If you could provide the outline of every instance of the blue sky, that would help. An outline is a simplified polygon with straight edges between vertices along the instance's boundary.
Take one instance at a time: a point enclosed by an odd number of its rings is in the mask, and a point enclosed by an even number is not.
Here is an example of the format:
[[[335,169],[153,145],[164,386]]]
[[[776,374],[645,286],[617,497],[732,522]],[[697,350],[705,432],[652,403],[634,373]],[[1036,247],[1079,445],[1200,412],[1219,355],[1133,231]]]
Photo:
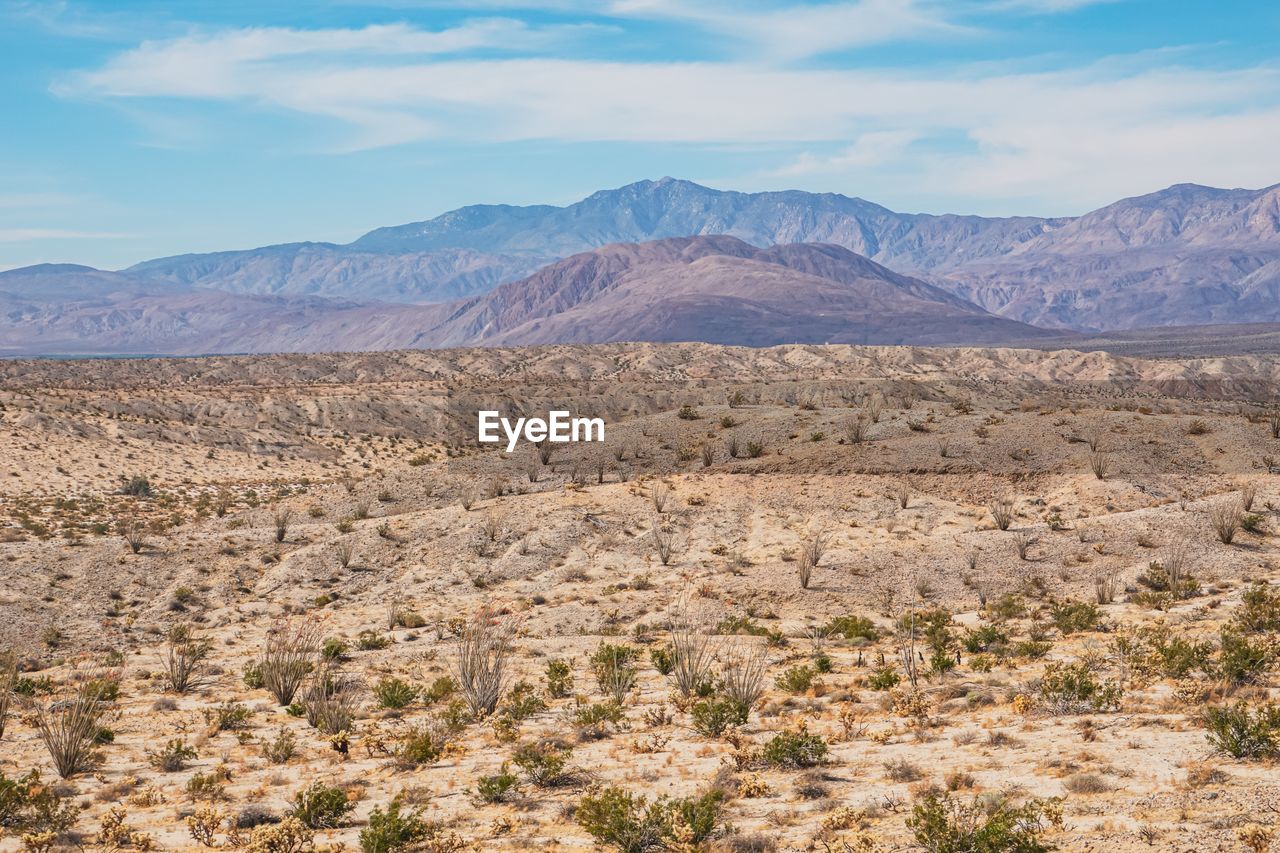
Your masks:
[[[351,0],[344,2],[0,2],[0,268],[57,260],[115,268],[150,257],[308,239],[345,242],[374,227],[422,219],[470,202],[568,203],[598,189],[671,174],[729,190],[804,189],[862,196],[901,211],[1072,214],[1181,181],[1254,188],[1280,182],[1280,3],[1175,0],[836,0],[824,3],[772,0]]]

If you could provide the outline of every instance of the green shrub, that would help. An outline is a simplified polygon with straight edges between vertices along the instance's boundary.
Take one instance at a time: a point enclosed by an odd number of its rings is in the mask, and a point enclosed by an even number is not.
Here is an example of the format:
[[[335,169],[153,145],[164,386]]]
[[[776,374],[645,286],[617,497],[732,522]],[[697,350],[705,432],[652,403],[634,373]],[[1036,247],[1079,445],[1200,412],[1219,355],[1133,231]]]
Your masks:
[[[628,692],[636,674],[634,662],[639,656],[639,650],[630,646],[601,643],[590,659],[590,664],[601,692],[620,698]]]
[[[571,694],[574,682],[572,668],[569,662],[558,659],[548,660],[545,677],[547,693],[552,698],[565,698]]]
[[[622,706],[614,700],[609,700],[602,702],[580,705],[574,711],[571,718],[573,723],[586,736],[603,736],[606,732],[606,725],[619,726],[625,719]]]
[[[0,838],[4,837],[7,830],[15,830],[15,836],[25,831],[36,832],[51,832],[60,837],[72,829],[79,815],[80,809],[76,803],[68,801],[55,785],[42,784],[38,771],[33,770],[22,776],[10,780],[0,772]]]
[[[340,826],[345,816],[354,809],[354,804],[348,798],[346,791],[340,788],[329,786],[317,780],[301,790],[295,796],[291,814],[311,829],[319,829],[334,828]]]
[[[1193,642],[1179,636],[1169,636],[1161,632],[1153,632],[1152,649],[1156,656],[1156,666],[1161,675],[1165,677],[1178,679],[1186,677],[1193,671],[1198,670],[1206,672],[1212,667],[1213,644],[1209,641]]]
[[[212,801],[222,799],[225,785],[228,780],[228,774],[214,771],[207,773],[195,773],[188,781],[186,785],[186,792],[193,801],[207,800]]]
[[[865,617],[852,615],[846,615],[833,618],[826,626],[827,633],[833,636],[838,635],[847,640],[861,639],[870,642],[875,642],[879,637],[879,633],[870,619]]]
[[[257,661],[250,661],[244,665],[242,680],[247,689],[261,689],[264,685],[264,681],[260,666]]]
[[[1221,677],[1233,684],[1240,684],[1256,682],[1269,670],[1274,662],[1274,652],[1271,644],[1264,640],[1252,641],[1241,633],[1225,628],[1220,634],[1220,649],[1218,666]]]
[[[726,617],[716,626],[715,633],[728,635],[737,634],[764,637],[770,646],[779,647],[787,645],[787,639],[781,631],[767,628],[757,623],[745,616]]]
[[[1099,680],[1084,663],[1066,664],[1054,662],[1047,665],[1040,684],[1040,696],[1046,707],[1054,714],[1070,714],[1111,711],[1118,708],[1123,691],[1117,683]]]
[[[394,756],[397,763],[403,767],[415,767],[436,762],[450,742],[453,734],[457,727],[442,719],[436,718],[419,725],[410,727],[401,737],[395,749]]]
[[[972,654],[990,651],[1004,647],[1008,642],[1008,634],[995,625],[987,624],[975,629],[967,630],[961,641],[963,648],[968,652]]]
[[[662,797],[650,803],[646,798],[617,787],[610,787],[583,797],[574,811],[575,820],[600,843],[612,845],[624,853],[641,853],[666,847],[700,845],[719,832],[724,793],[715,789],[699,797],[669,800]]]
[[[930,853],[1040,853],[1054,848],[1040,838],[1050,825],[1061,825],[1061,809],[1059,800],[1032,800],[1019,807],[1012,806],[1002,799],[976,799],[966,803],[949,793],[940,794],[929,792],[917,802],[907,823],[918,844]]]
[[[357,636],[357,649],[364,651],[369,651],[385,649],[391,644],[391,639],[382,635],[371,629],[364,629]]]
[[[1214,748],[1235,758],[1248,759],[1267,759],[1275,757],[1280,750],[1280,708],[1270,704],[1264,705],[1251,712],[1243,701],[1231,707],[1210,707],[1205,710],[1203,720],[1208,731],[1207,738]]]
[[[513,686],[509,691],[500,710],[502,716],[513,721],[521,721],[547,708],[546,702],[537,695],[533,686],[523,681]]]
[[[778,688],[793,693],[803,693],[808,691],[812,686],[816,678],[817,674],[812,667],[804,665],[789,668],[776,678],[775,683]]]
[[[456,692],[457,688],[456,684],[452,677],[448,676],[442,676],[435,679],[430,686],[426,690],[422,692],[421,697],[426,703],[433,704],[446,698],[452,695]]]
[[[824,761],[828,750],[827,744],[821,736],[809,734],[804,731],[786,731],[776,735],[762,748],[761,759],[769,765],[786,768],[803,768],[815,766]]]
[[[153,496],[154,492],[153,488],[146,476],[139,475],[135,475],[131,477],[121,477],[122,483],[121,490],[121,494],[136,497],[149,497]]]
[[[433,826],[423,818],[423,811],[420,807],[406,814],[401,813],[401,800],[397,797],[384,809],[375,807],[369,815],[367,827],[358,836],[363,853],[393,853],[409,849],[414,845],[429,838],[433,833]]]
[[[417,698],[417,689],[401,679],[394,677],[388,677],[380,680],[372,691],[380,707],[390,709],[401,709],[412,703]]]
[[[347,659],[349,648],[346,642],[336,637],[332,637],[325,640],[320,648],[321,655],[325,660],[336,661]]]
[[[185,769],[187,762],[198,757],[196,750],[186,744],[184,739],[180,738],[170,739],[161,751],[150,755],[151,763],[158,769],[164,772],[177,772]]]
[[[1082,632],[1096,630],[1101,622],[1103,616],[1097,605],[1089,602],[1080,601],[1052,602],[1050,608],[1051,619],[1060,632],[1065,635]]]
[[[650,650],[650,659],[653,666],[662,676],[669,676],[674,669],[675,663],[674,650],[669,646],[663,646],[654,648]]]
[[[1044,657],[1052,648],[1052,642],[1045,640],[1041,641],[1028,639],[1017,643],[1013,648],[1013,652],[1015,656],[1031,659],[1039,659]]]
[[[1020,618],[1026,614],[1026,607],[1021,598],[1011,593],[1007,593],[988,603],[986,610],[988,617],[996,622],[1003,622],[1012,619]]]
[[[881,691],[887,690],[897,686],[901,679],[899,674],[894,666],[886,665],[875,670],[868,678],[868,686],[874,690]]]
[[[282,725],[279,729],[275,738],[262,744],[262,755],[273,764],[286,764],[296,754],[296,739],[292,732]]]
[[[497,803],[507,801],[518,792],[518,777],[509,771],[508,766],[505,762],[498,774],[480,777],[477,782],[476,791],[476,799],[483,803]]]
[[[217,731],[232,731],[246,728],[252,713],[250,709],[245,705],[228,700],[213,708],[204,709],[202,713],[207,723]]]
[[[572,753],[572,747],[567,744],[553,740],[542,740],[521,745],[512,756],[512,761],[523,771],[530,782],[538,787],[552,787],[565,779],[567,762]]]
[[[708,737],[718,737],[731,727],[742,725],[747,722],[749,710],[736,700],[725,696],[715,696],[696,702],[691,709],[692,724],[695,730]]]
[[[1241,629],[1251,632],[1260,631],[1280,631],[1280,590],[1266,584],[1254,584],[1242,593],[1241,606],[1235,611],[1234,619]]]

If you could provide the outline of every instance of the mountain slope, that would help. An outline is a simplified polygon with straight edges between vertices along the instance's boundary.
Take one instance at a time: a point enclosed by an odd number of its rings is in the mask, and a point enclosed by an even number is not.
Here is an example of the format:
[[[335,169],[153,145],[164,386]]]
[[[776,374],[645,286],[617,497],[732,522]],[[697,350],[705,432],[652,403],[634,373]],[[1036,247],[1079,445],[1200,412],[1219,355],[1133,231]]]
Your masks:
[[[157,280],[236,293],[321,296],[406,303],[436,303],[483,293],[504,282],[531,273],[543,264],[537,259],[479,252],[470,249],[446,248],[435,251],[392,254],[360,251],[323,243],[293,243],[248,250],[171,257],[143,262],[130,268],[127,272]]]
[[[1003,256],[959,263],[935,270],[936,283],[996,313],[1037,324],[1095,331],[1159,326],[1280,321],[1280,185],[1261,190],[1220,190],[1192,185],[1179,185],[1160,192],[1125,200],[1093,212],[1043,234]]]
[[[439,321],[434,307],[369,304],[313,297],[286,297],[232,294],[148,281],[131,275],[82,268],[53,272],[46,266],[0,272],[0,355],[86,355],[305,352],[392,349],[405,346],[419,328]]]
[[[504,285],[491,293],[459,304],[440,325],[424,331],[415,345],[435,346],[540,344],[557,342],[596,343],[619,341],[699,341],[755,346],[785,343],[992,343],[1016,337],[1038,338],[1051,333],[991,315],[929,284],[902,276],[848,250],[832,245],[798,244],[759,249],[731,236],[673,238],[640,244],[616,244],[555,263],[521,281]]]
[[[616,244],[573,256],[483,296],[436,305],[400,305],[317,297],[227,293],[85,268],[57,271],[43,266],[0,273],[0,354],[170,354],[341,351],[630,340],[707,342],[759,346],[790,342],[995,344],[1010,339],[1037,340],[1053,334],[992,315],[932,285],[898,274],[838,246],[806,244],[758,248],[730,236],[667,239],[641,244]],[[45,285],[51,275],[63,288],[51,298]]]
[[[1001,316],[1036,324],[1093,331],[1161,325],[1280,320],[1276,299],[1280,246],[1277,207],[1280,188],[1223,190],[1186,184],[1119,202],[1077,218],[987,217],[898,213],[860,198],[795,191],[748,193],[718,191],[686,181],[664,178],[601,191],[567,207],[487,205],[465,207],[426,221],[376,229],[348,245],[296,244],[237,252],[167,258],[138,265],[129,271],[197,287],[252,293],[304,294],[423,303],[479,294],[561,258],[612,243],[725,234],[759,247],[812,241],[842,246],[898,271],[930,281]]]

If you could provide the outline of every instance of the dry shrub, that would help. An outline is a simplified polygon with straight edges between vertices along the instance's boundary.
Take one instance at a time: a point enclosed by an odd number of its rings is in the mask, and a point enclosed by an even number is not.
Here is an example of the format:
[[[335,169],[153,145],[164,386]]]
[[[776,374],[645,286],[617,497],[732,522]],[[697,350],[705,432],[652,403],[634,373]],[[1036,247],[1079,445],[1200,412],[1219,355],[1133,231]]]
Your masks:
[[[16,656],[11,652],[2,652],[0,656],[0,740],[4,734],[8,715],[14,695],[14,688],[17,677],[17,665]]]
[[[35,704],[34,715],[39,736],[49,753],[59,776],[65,779],[91,769],[94,763],[95,743],[107,705],[101,698],[101,679],[90,679],[83,682],[71,698]]]
[[[146,526],[141,520],[132,518],[128,519],[123,518],[118,520],[116,525],[118,533],[126,543],[132,553],[139,554],[146,544]]]
[[[802,544],[800,564],[800,584],[803,589],[808,589],[812,573],[824,554],[829,542],[829,534],[824,530],[818,530]]]
[[[675,555],[677,540],[676,532],[671,528],[663,526],[656,515],[652,522],[651,533],[651,540],[656,554],[663,566],[670,565]]]
[[[184,694],[203,683],[201,671],[212,647],[209,641],[196,635],[189,625],[179,624],[173,626],[168,633],[166,653],[163,663],[165,679],[170,690],[175,693]]]
[[[486,606],[475,613],[459,634],[456,653],[455,670],[458,687],[474,716],[481,719],[494,712],[504,693],[508,676],[507,667],[515,625],[511,620],[501,618]]]
[[[748,713],[764,693],[766,677],[769,663],[767,649],[764,644],[756,643],[749,644],[739,641],[725,656],[722,671],[722,692],[737,704]]]
[[[292,519],[293,511],[287,507],[278,507],[273,511],[272,518],[275,534],[275,541],[280,544],[285,540],[288,528]]]
[[[1216,503],[1209,509],[1209,516],[1210,524],[1217,538],[1224,544],[1232,543],[1241,526],[1243,513],[1238,502],[1230,497]]]
[[[296,622],[280,622],[268,633],[258,667],[264,688],[270,692],[281,707],[289,705],[311,671],[315,667],[321,645],[322,635],[322,626],[315,622],[300,620]]]
[[[355,549],[355,544],[353,540],[349,538],[343,538],[338,540],[335,546],[335,552],[339,565],[343,568],[348,568],[353,560]]]
[[[1110,474],[1112,470],[1110,459],[1108,453],[1097,451],[1091,451],[1089,455],[1089,466],[1095,477],[1100,480],[1106,480]]]
[[[332,661],[326,661],[324,665],[317,667],[312,674],[304,691],[301,700],[308,723],[325,734],[334,735],[351,730],[361,695],[361,685],[357,679],[342,671],[339,665]]]
[[[701,688],[711,682],[711,674],[714,658],[714,649],[711,638],[706,629],[706,620],[692,608],[686,598],[672,607],[669,617],[669,626],[672,654],[672,666],[671,677],[681,695],[687,697],[694,695]]]
[[[1014,503],[1011,497],[1003,497],[997,501],[993,501],[989,506],[992,517],[998,529],[1004,531],[1008,530],[1014,518]]]

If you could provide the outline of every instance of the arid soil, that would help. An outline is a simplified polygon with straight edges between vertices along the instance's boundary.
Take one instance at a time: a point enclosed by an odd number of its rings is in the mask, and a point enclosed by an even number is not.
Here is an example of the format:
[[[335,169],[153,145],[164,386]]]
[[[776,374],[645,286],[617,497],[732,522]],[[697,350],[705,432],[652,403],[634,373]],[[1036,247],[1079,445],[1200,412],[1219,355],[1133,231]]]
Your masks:
[[[12,650],[15,694],[0,736],[0,772],[10,783],[38,772],[45,812],[0,794],[0,849],[574,849],[857,850],[1032,850],[1040,847],[945,847],[924,825],[928,805],[939,804],[955,826],[1007,817],[1038,844],[1065,850],[1266,850],[1280,817],[1280,787],[1266,725],[1235,758],[1207,720],[1208,708],[1263,710],[1275,692],[1280,638],[1276,529],[1280,490],[1279,356],[1147,360],[1065,351],[620,344],[594,347],[161,360],[0,362],[0,649]],[[475,406],[531,414],[559,408],[607,418],[604,444],[497,450],[470,441]],[[461,648],[495,634],[510,645],[497,709],[478,713],[466,693]],[[612,836],[589,818],[623,793],[703,804],[625,836],[645,810],[618,811]],[[62,779],[46,743],[89,696],[92,753]],[[303,687],[284,707],[260,679],[284,641],[302,635]],[[709,720],[748,661],[763,663],[762,694],[725,726]],[[392,803],[420,820],[413,843],[375,838]],[[336,789],[332,821],[295,805]],[[189,658],[190,684],[175,684],[175,664]],[[684,696],[681,664],[699,671]]]

